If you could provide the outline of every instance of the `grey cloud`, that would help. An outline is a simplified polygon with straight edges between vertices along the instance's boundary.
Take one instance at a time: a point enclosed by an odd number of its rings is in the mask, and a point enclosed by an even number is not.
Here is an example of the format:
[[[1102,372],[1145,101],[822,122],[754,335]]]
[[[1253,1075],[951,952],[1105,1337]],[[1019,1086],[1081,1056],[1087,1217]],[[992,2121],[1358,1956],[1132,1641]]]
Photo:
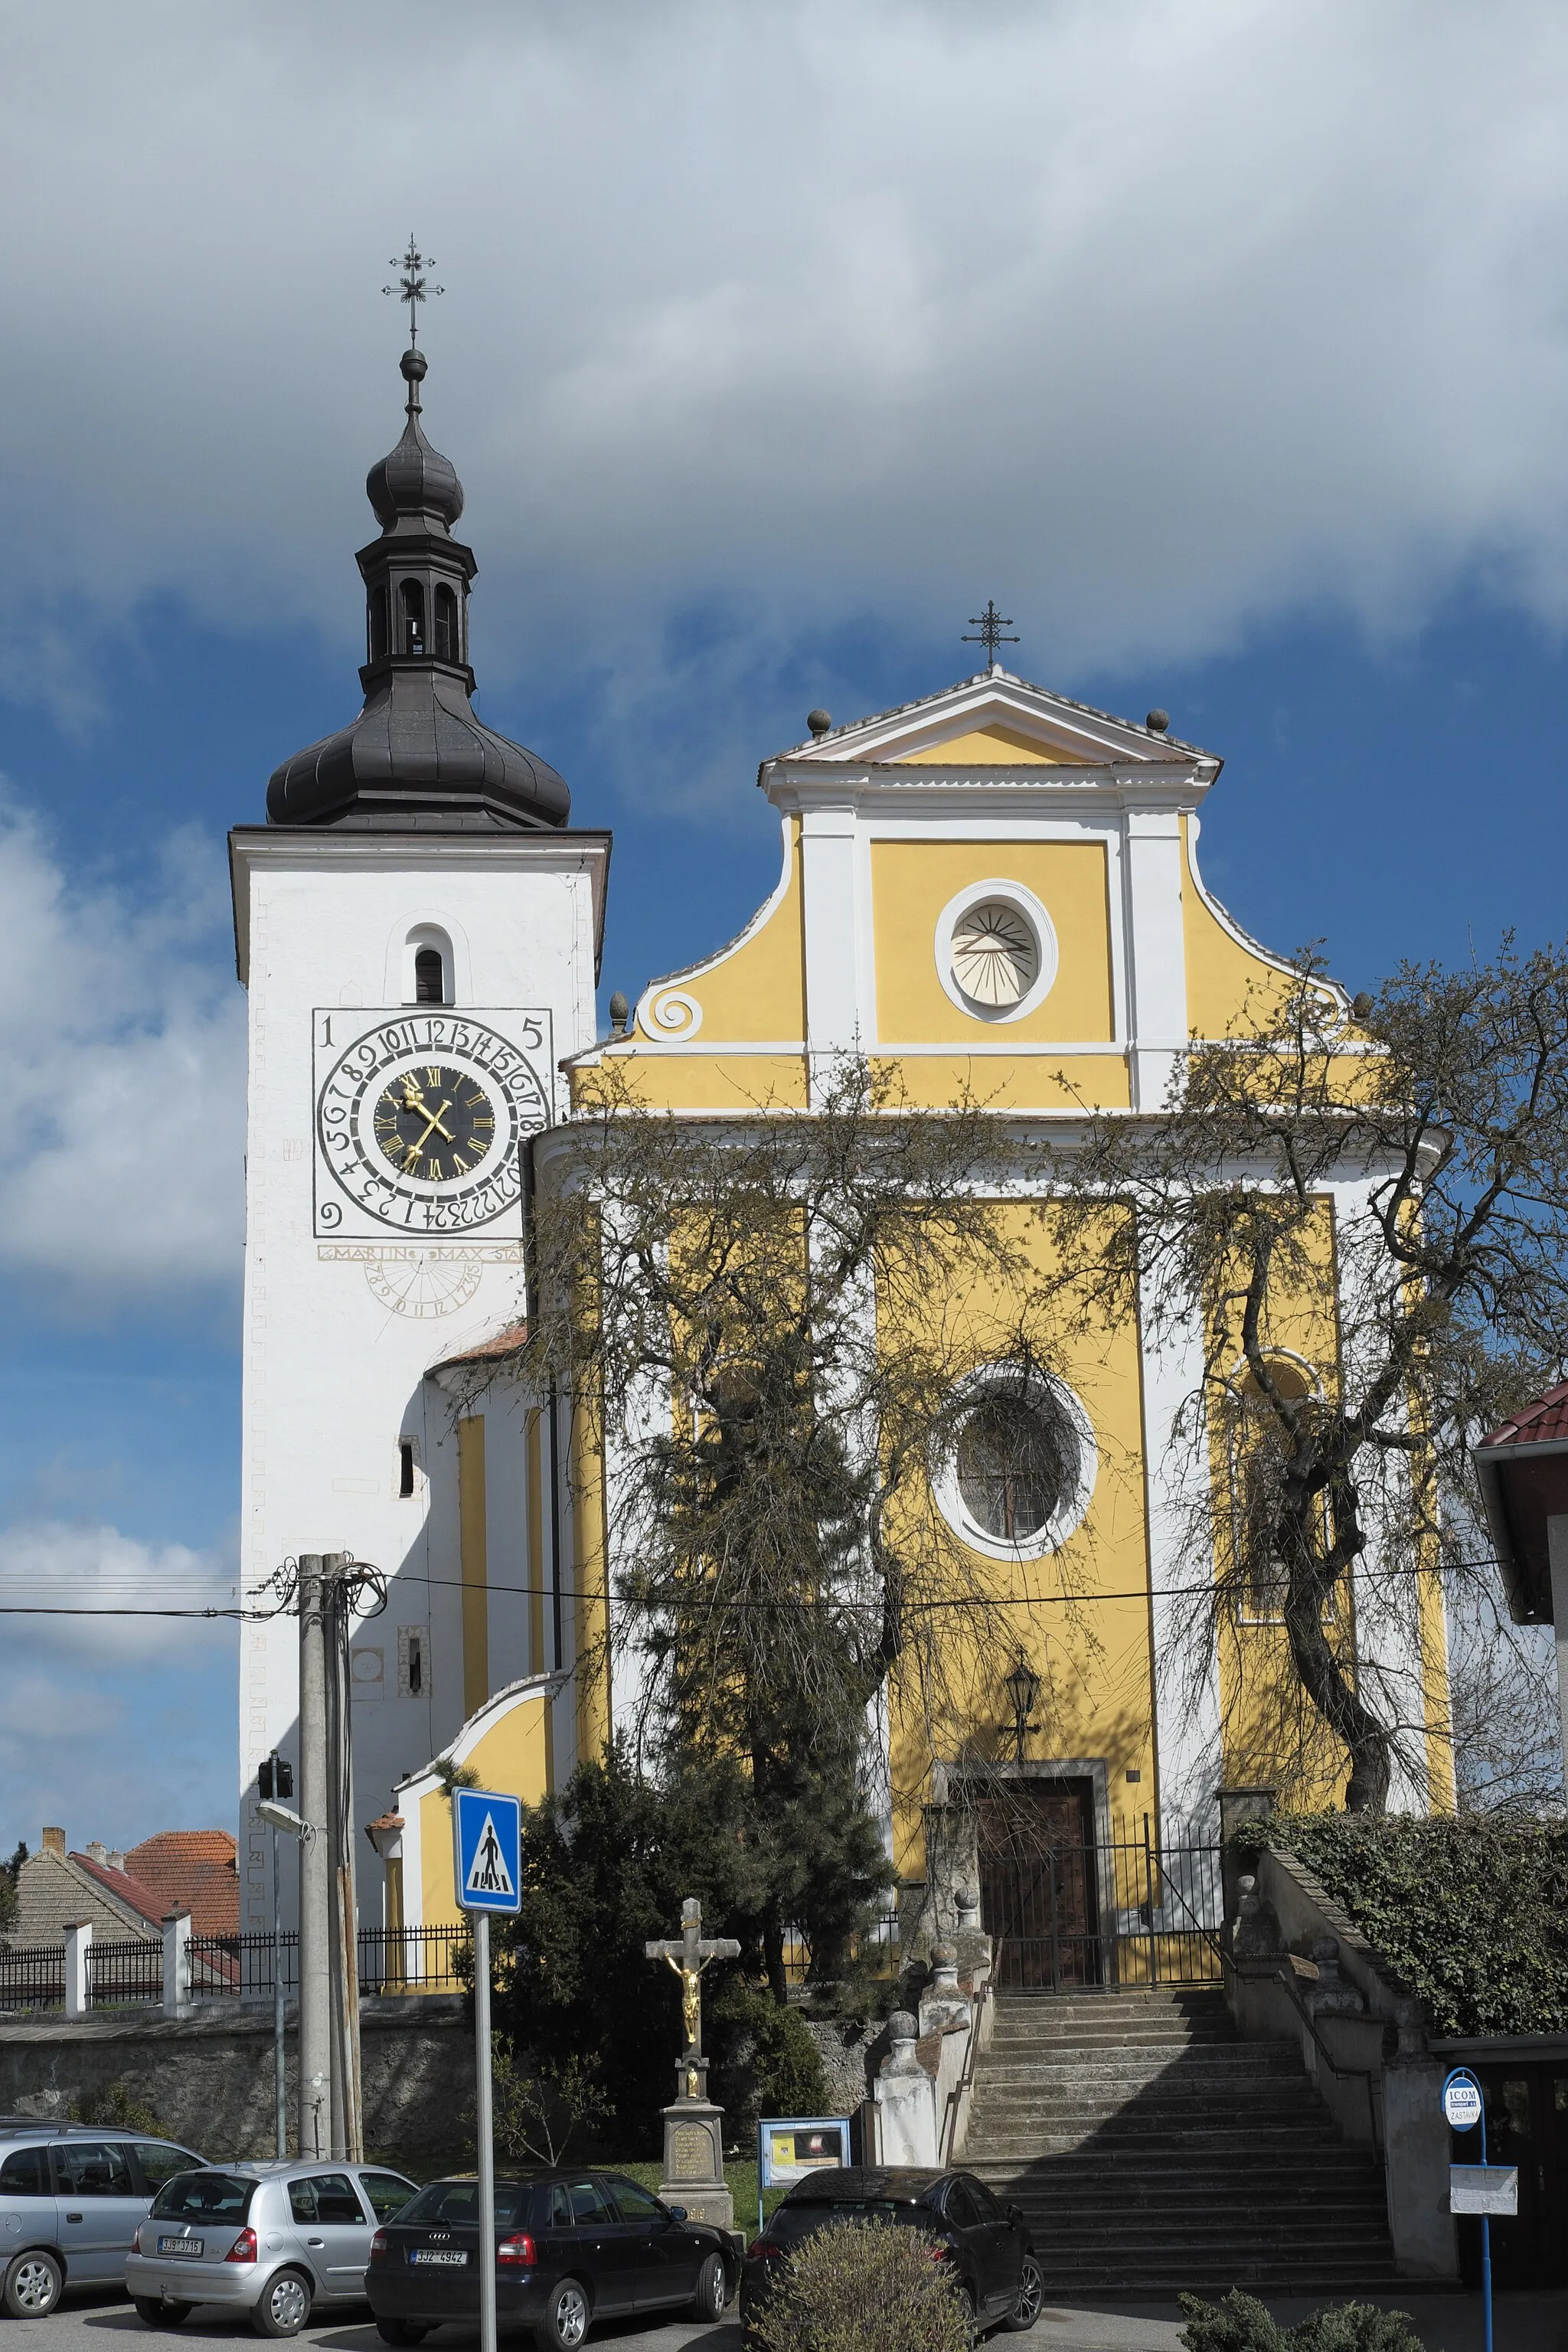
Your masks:
[[[439,19],[395,0],[242,6],[67,5],[6,12],[0,174],[13,251],[11,421],[28,601],[16,627],[48,626],[52,597],[89,598],[108,626],[149,591],[174,588],[233,628],[306,620],[351,650],[359,621],[350,550],[369,530],[359,480],[397,425],[386,257],[411,223],[440,258],[426,421],[463,472],[484,579],[476,615],[482,676],[527,680],[594,667],[628,726],[666,708],[670,617],[696,605],[732,614],[721,698],[849,616],[943,638],[993,590],[1021,620],[1025,667],[1049,675],[1214,651],[1281,608],[1333,599],[1377,632],[1409,628],[1469,570],[1556,626],[1568,614],[1568,324],[1558,286],[1568,207],[1568,17],[1531,0],[1079,0],[978,11],[889,0],[647,0],[640,5],[471,5]]]

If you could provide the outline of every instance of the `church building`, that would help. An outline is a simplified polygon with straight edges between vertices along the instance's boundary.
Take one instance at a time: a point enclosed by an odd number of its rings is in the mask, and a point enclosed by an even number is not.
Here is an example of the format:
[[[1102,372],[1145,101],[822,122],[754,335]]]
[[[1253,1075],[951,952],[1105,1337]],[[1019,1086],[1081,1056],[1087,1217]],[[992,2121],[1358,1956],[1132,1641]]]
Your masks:
[[[641,1100],[681,1116],[808,1113],[822,1069],[854,1053],[895,1073],[904,1100],[940,1110],[971,1089],[1029,1134],[1100,1109],[1156,1110],[1190,1042],[1226,1035],[1250,996],[1289,969],[1244,933],[1200,878],[1200,814],[1222,762],[1148,719],[1120,719],[1013,675],[995,659],[958,683],[848,725],[813,711],[805,740],[763,761],[758,782],[780,842],[778,884],[741,936],[658,982],[606,1035],[595,1015],[611,836],[573,824],[569,788],[545,760],[489,730],[473,711],[467,617],[476,558],[457,536],[463,489],[422,430],[423,354],[408,349],[404,435],[366,482],[380,534],[359,551],[367,623],[360,716],[276,769],[264,823],[230,836],[238,968],[250,1004],[242,1570],[247,1602],[262,1611],[279,1565],[298,1551],[348,1551],[384,1571],[388,1606],[356,1627],[351,1652],[356,1817],[375,1825],[378,1863],[361,1846],[361,1921],[410,1927],[454,1917],[448,1784],[455,1768],[534,1802],[637,1714],[640,1694],[605,1627],[604,1514],[573,1469],[583,1441],[568,1401],[531,1388],[517,1350],[532,1163],[608,1060],[631,1068]],[[995,1663],[997,1691],[1018,1663],[1060,1689],[1047,1733],[1007,1768],[1058,1788],[1089,1845],[1213,1838],[1218,1789],[1258,1775],[1256,1758],[1229,1754],[1220,1690],[1194,1697],[1161,1673],[1175,1599],[1194,1580],[1189,1542],[1160,1497],[1173,1416],[1202,1377],[1190,1347],[1149,1344],[1134,1323],[1093,1356],[1053,1368],[1049,1405],[1073,1437],[1062,1490],[1002,1514],[984,1481],[933,1477],[931,1501],[977,1559],[1071,1575],[1082,1641],[1043,1604]],[[241,1926],[269,1924],[266,1836],[254,1811],[261,1759],[295,1751],[299,1635],[281,1613],[243,1629],[239,1739]],[[1451,1803],[1441,1604],[1435,1590],[1413,1593],[1405,1622],[1364,1633],[1439,1700],[1395,1801],[1421,1810]],[[922,1757],[886,1792],[889,1849],[908,1888],[929,1873],[925,1824],[962,1759]],[[594,1654],[595,1688],[579,1688],[578,1660]]]

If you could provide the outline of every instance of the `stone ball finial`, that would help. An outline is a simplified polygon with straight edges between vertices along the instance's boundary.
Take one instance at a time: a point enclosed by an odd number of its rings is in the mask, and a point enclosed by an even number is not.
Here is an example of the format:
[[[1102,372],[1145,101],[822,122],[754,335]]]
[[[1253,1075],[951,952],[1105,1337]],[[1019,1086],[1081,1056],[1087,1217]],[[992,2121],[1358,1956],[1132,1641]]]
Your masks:
[[[1352,1015],[1358,1020],[1364,1020],[1373,1009],[1373,999],[1370,992],[1361,991],[1353,997],[1351,1008]]]
[[[628,1001],[625,993],[617,990],[611,994],[608,1007],[612,1035],[619,1036],[626,1034],[630,1010]]]
[[[891,2013],[889,2019],[889,2031],[890,2039],[896,2043],[901,2042],[915,2042],[919,2036],[918,2020],[913,2013],[904,2011],[898,2011]]]
[[[807,716],[808,730],[815,739],[821,739],[830,730],[832,724],[831,714],[825,709],[819,707],[812,709]]]
[[[1157,708],[1148,710],[1145,724],[1150,731],[1162,734],[1168,730],[1170,723],[1169,714],[1162,709]]]

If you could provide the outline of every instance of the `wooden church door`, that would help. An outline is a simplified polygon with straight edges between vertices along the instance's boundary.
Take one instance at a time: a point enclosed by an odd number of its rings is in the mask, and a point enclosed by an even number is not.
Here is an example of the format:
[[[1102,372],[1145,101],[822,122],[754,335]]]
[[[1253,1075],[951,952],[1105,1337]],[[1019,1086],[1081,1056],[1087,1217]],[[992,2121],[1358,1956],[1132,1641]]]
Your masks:
[[[1004,1938],[998,1982],[1006,1988],[1061,1990],[1099,1984],[1102,1978],[1092,1782],[1086,1779],[1040,1777],[1008,1782],[1004,1791],[979,1799],[977,1825],[983,1923],[992,1937]]]

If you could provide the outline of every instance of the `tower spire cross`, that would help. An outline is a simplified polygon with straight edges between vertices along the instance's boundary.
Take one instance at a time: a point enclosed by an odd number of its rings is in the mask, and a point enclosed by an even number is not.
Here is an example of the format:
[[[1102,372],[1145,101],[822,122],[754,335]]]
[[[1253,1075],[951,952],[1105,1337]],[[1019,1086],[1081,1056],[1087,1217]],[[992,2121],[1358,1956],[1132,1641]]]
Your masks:
[[[988,667],[997,667],[997,646],[1002,643],[1019,644],[1019,636],[1003,634],[1011,628],[1011,618],[999,615],[994,599],[988,599],[984,613],[978,616],[971,616],[971,629],[978,632],[976,635],[962,635],[961,642],[980,642],[986,647]]]
[[[384,287],[384,295],[395,297],[408,307],[410,326],[410,349],[417,348],[417,309],[420,304],[444,293],[444,287],[429,285],[425,272],[434,266],[433,257],[420,253],[412,233],[404,257],[393,257],[391,266],[402,272],[398,284]]]

